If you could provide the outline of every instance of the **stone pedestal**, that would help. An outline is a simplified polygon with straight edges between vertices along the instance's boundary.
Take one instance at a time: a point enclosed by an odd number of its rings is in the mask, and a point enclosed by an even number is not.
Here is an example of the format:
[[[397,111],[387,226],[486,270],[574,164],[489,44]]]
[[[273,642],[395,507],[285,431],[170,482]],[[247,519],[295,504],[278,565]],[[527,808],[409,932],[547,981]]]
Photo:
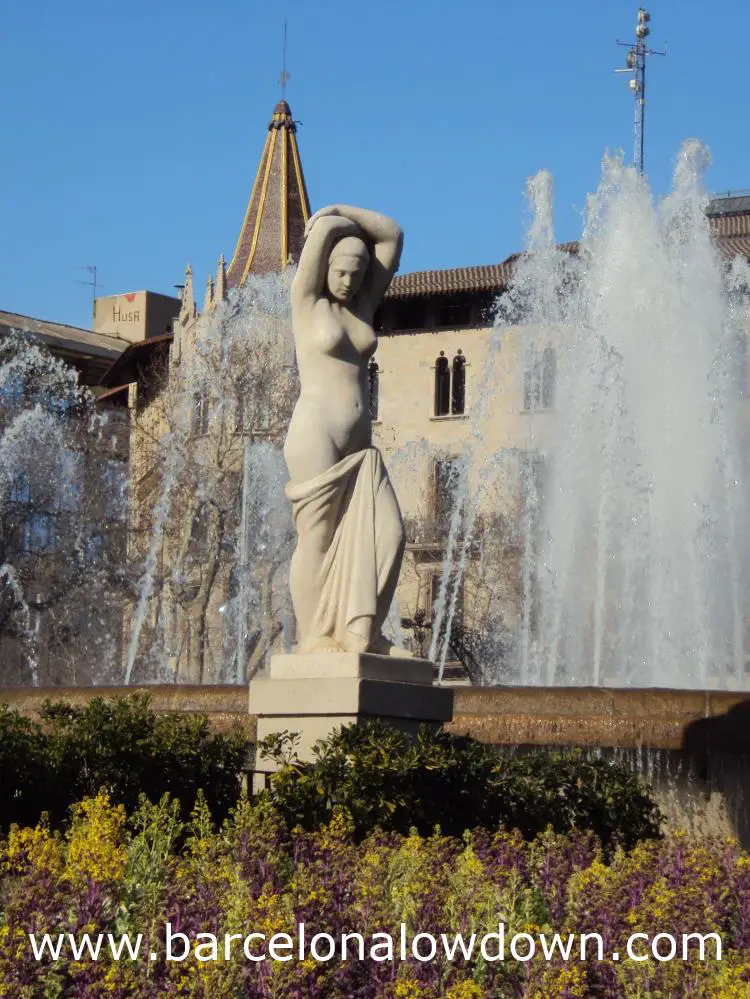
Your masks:
[[[297,750],[300,760],[310,759],[312,745],[338,727],[371,718],[378,718],[404,730],[415,730],[424,722],[439,724],[452,720],[453,692],[447,688],[432,686],[433,666],[428,660],[399,658],[369,654],[334,652],[303,655],[293,654],[272,656],[269,678],[251,680],[249,687],[249,713],[258,717],[257,737],[259,741],[271,734],[285,730],[298,732],[301,738]],[[269,761],[256,761],[259,770],[273,769]]]

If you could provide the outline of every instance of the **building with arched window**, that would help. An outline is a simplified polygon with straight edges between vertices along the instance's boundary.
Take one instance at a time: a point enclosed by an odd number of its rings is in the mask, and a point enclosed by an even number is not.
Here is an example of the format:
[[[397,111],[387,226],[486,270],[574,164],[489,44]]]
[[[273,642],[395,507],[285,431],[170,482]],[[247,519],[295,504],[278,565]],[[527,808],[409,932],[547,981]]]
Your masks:
[[[560,330],[548,330],[530,340],[520,324],[502,328],[502,346],[493,327],[495,301],[508,288],[518,258],[515,254],[501,263],[483,266],[396,274],[378,316],[378,361],[387,375],[380,386],[378,423],[374,430],[375,441],[383,452],[405,517],[407,548],[399,591],[399,612],[412,619],[416,609],[430,620],[436,601],[454,600],[461,629],[481,631],[490,591],[510,630],[517,626],[520,614],[519,593],[521,564],[516,528],[522,517],[538,518],[544,494],[555,420],[556,381],[566,346]],[[738,255],[750,258],[750,197],[717,199],[707,210],[715,243],[727,261]],[[749,371],[745,339],[737,348],[737,399],[746,398]],[[491,528],[497,538],[499,573],[488,577],[481,559]],[[464,549],[460,509],[476,502],[475,541]],[[461,560],[465,570],[461,586],[452,588],[447,556]],[[575,255],[577,243],[567,243],[559,248]],[[465,472],[461,464],[467,453],[472,456]]]
[[[451,385],[451,372],[448,359],[442,350],[439,357],[435,360],[435,381],[434,404],[434,414],[436,417],[449,415],[450,411]]]
[[[465,397],[466,359],[463,355],[461,348],[458,348],[455,356],[450,363],[443,350],[435,361],[435,395],[434,416],[463,415],[465,408]]]

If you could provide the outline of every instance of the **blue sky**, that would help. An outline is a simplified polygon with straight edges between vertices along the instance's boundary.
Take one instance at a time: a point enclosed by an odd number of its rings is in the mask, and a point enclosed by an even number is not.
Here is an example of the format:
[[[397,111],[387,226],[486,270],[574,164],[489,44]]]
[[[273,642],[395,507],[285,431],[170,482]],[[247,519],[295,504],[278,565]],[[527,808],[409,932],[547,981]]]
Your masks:
[[[491,0],[291,0],[203,2],[178,0],[26,0],[0,0],[2,45],[0,123],[4,154],[0,163],[0,308],[88,327],[91,293],[80,265],[97,264],[104,295],[146,288],[170,294],[191,261],[200,293],[221,251],[231,257],[273,106],[278,98],[284,17],[289,19],[287,98],[300,125],[299,142],[313,209],[337,201],[383,210],[397,218],[407,233],[402,271],[499,261],[522,246],[526,217],[525,178],[544,166],[555,176],[558,239],[576,238],[586,194],[596,186],[602,151],[622,147],[632,157],[632,101],[625,76],[612,73],[627,53],[614,42],[632,38],[638,4],[623,0],[527,0],[518,4]],[[707,185],[714,191],[750,187],[750,131],[747,127],[747,40],[750,35],[750,5],[744,0],[653,0],[652,46],[668,44],[669,56],[649,62],[646,168],[657,194],[668,189],[674,157],[684,137],[703,137],[714,155]]]

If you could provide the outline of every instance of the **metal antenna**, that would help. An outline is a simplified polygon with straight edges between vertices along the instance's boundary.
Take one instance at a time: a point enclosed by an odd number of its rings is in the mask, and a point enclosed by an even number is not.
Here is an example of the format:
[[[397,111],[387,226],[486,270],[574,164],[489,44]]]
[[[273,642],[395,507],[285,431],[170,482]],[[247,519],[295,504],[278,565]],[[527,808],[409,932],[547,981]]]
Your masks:
[[[87,270],[90,274],[92,279],[89,281],[76,280],[76,282],[90,286],[93,290],[92,301],[92,315],[95,319],[95,304],[98,288],[103,288],[104,286],[98,283],[97,276],[97,265],[83,265],[77,269]]]
[[[629,49],[626,59],[627,68],[614,70],[618,73],[627,73],[632,75],[629,85],[634,94],[635,100],[634,143],[634,163],[639,173],[644,173],[644,137],[646,70],[647,57],[653,55],[666,56],[666,51],[657,51],[649,48],[646,43],[646,39],[650,33],[649,23],[652,16],[643,8],[639,8],[635,36],[635,43],[628,43],[617,40],[617,44]]]
[[[283,48],[283,52],[282,71],[279,80],[281,88],[281,95],[282,101],[285,97],[285,92],[286,84],[290,78],[290,75],[287,71],[287,21],[285,20],[284,25]]]

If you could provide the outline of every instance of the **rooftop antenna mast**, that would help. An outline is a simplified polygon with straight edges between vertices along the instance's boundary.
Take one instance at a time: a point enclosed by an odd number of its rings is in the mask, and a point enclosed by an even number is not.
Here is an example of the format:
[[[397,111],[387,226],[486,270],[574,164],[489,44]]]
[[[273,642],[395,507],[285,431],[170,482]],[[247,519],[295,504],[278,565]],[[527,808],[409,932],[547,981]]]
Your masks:
[[[95,320],[96,299],[97,295],[97,289],[103,287],[103,285],[99,284],[97,278],[97,265],[83,265],[77,269],[88,271],[91,276],[91,280],[85,281],[78,280],[75,282],[90,286],[93,290],[92,297],[92,315]]]
[[[279,80],[281,88],[281,96],[282,100],[285,99],[285,90],[287,82],[290,78],[290,74],[287,71],[287,21],[285,20],[284,25],[282,70]]]
[[[634,163],[639,173],[644,173],[644,135],[646,72],[647,57],[653,55],[666,56],[666,51],[656,51],[647,46],[646,40],[650,33],[649,23],[652,17],[642,6],[638,11],[638,16],[635,33],[635,43],[622,42],[618,39],[617,44],[629,49],[626,59],[626,68],[614,71],[618,73],[627,73],[631,75],[629,86],[634,95],[635,101],[634,142]]]

